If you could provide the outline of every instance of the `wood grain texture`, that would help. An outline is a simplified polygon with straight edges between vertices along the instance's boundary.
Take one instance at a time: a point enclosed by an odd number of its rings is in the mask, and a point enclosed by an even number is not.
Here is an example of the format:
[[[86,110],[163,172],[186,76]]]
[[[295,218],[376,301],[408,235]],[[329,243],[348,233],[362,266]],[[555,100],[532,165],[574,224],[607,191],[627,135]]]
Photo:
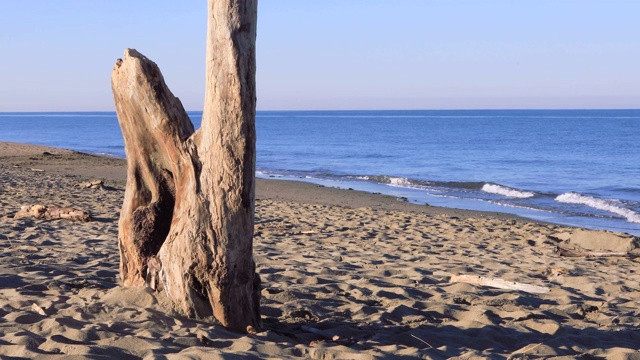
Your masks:
[[[119,226],[121,273],[125,285],[140,286],[153,279],[154,287],[162,288],[178,310],[188,316],[203,317],[212,315],[225,326],[237,331],[259,326],[260,279],[256,276],[253,255],[253,236],[255,201],[255,72],[256,1],[209,1],[206,100],[201,129],[195,131],[181,103],[168,89],[156,64],[136,51],[128,48],[123,59],[117,61],[112,77],[112,86],[119,120],[123,133],[128,163],[127,186]]]

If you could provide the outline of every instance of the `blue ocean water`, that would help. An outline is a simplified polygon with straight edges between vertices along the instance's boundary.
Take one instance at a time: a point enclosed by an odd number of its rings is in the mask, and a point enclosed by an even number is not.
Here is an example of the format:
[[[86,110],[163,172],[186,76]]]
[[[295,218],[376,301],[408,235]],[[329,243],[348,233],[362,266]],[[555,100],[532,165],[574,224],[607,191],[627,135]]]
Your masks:
[[[258,176],[309,181],[329,186],[377,192],[405,198],[412,202],[451,207],[506,212],[555,223],[640,234],[640,110],[431,110],[427,111],[263,111],[256,114]],[[71,113],[0,113],[0,140],[31,143],[119,157],[125,157],[123,142],[115,112],[75,112]],[[202,112],[188,112],[198,128]]]

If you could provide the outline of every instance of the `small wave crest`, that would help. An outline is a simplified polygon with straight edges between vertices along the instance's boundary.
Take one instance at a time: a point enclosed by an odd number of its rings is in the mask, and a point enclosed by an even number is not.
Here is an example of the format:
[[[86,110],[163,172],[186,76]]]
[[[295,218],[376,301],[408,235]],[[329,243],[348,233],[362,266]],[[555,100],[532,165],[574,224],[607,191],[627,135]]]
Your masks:
[[[406,178],[396,177],[389,177],[389,183],[391,186],[404,187],[413,186],[418,185]]]
[[[358,176],[352,177],[359,180],[369,181],[381,184],[384,184],[395,187],[418,189],[426,190],[430,188],[431,183],[424,181],[409,179],[410,178],[387,176],[382,175],[380,176]]]
[[[257,176],[273,178],[277,178],[284,177],[284,175],[277,173],[269,171],[263,170],[256,170],[256,174]]]
[[[380,175],[349,175],[347,178],[383,184],[395,187],[407,188],[439,192],[444,191],[460,191],[464,192],[471,191],[471,192],[478,191],[486,183],[482,182],[461,182],[439,181],[422,180],[403,177]]]
[[[494,194],[501,195],[513,198],[530,198],[535,196],[535,193],[527,191],[523,191],[503,186],[495,184],[484,184],[481,190],[485,192]]]
[[[353,178],[360,180],[369,181],[396,186],[404,186],[412,184],[412,183],[409,179],[400,177],[394,177],[382,175],[377,176],[353,176]]]
[[[625,207],[619,200],[611,199],[602,199],[584,195],[573,192],[558,195],[555,200],[559,202],[574,204],[585,205],[595,209],[606,211],[623,217],[628,221],[634,223],[640,223],[640,214]]]
[[[94,152],[96,153],[91,153],[100,156],[114,158],[123,159],[126,157],[124,155],[108,152]]]

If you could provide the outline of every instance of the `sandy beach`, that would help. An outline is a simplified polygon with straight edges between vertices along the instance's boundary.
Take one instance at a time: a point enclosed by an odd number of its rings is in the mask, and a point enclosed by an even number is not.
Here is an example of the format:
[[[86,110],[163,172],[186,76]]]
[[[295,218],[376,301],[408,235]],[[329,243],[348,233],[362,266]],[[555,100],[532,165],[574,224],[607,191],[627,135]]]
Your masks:
[[[147,288],[125,288],[119,285],[117,227],[126,178],[126,161],[57,149],[14,143],[0,143],[0,358],[241,359],[308,358],[312,359],[579,358],[640,359],[640,330],[639,239],[626,234],[580,229],[536,222],[506,214],[478,212],[411,204],[388,196],[324,187],[308,183],[258,179],[256,192],[255,258],[262,281],[262,328],[254,335],[236,335],[210,321],[188,319],[167,310],[165,297]],[[14,217],[23,206],[36,204],[77,208],[91,213],[91,222]],[[460,281],[457,275],[528,285],[539,292],[497,288]],[[95,179],[103,180],[104,187],[95,189],[76,185]],[[582,255],[600,253],[598,257],[559,255],[558,248]]]

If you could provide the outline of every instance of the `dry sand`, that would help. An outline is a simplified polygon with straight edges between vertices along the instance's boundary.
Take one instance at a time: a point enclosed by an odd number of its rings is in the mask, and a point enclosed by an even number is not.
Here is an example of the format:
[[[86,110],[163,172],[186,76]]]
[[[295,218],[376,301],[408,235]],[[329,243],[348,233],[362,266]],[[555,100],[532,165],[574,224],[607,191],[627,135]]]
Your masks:
[[[402,358],[584,358],[640,359],[640,302],[638,258],[620,257],[595,258],[561,257],[554,250],[557,245],[580,251],[612,251],[637,253],[638,239],[624,234],[584,230],[534,222],[505,215],[410,205],[389,197],[321,187],[306,183],[260,180],[257,186],[255,256],[263,283],[262,311],[264,326],[257,335],[236,335],[213,323],[188,319],[165,311],[163,294],[153,294],[149,289],[120,287],[118,279],[117,222],[124,189],[125,166],[122,160],[98,157],[64,150],[0,142],[0,358],[202,358],[206,359],[283,358],[343,359]],[[33,204],[68,206],[90,211],[95,221],[85,223],[14,217],[22,205]],[[536,294],[448,281],[456,274],[478,275],[551,288],[548,293]],[[96,178],[105,179],[106,189],[80,188],[75,184]]]

